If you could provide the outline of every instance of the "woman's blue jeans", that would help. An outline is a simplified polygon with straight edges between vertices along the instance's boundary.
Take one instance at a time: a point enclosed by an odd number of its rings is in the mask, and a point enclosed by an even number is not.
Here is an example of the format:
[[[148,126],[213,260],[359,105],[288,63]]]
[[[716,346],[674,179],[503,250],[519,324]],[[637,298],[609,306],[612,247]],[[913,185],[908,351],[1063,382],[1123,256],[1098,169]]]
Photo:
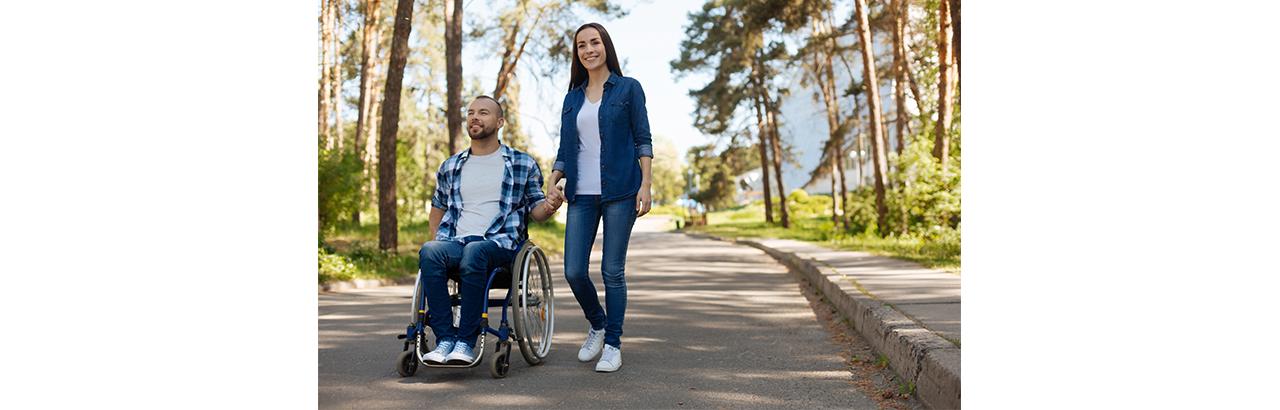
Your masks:
[[[605,329],[605,343],[619,348],[626,307],[625,262],[631,231],[636,218],[635,196],[602,203],[599,195],[576,195],[568,208],[564,254],[565,276],[576,299],[593,329]],[[606,308],[601,308],[595,287],[588,274],[589,257],[601,219],[604,223],[603,236],[603,256],[600,269],[604,283]]]

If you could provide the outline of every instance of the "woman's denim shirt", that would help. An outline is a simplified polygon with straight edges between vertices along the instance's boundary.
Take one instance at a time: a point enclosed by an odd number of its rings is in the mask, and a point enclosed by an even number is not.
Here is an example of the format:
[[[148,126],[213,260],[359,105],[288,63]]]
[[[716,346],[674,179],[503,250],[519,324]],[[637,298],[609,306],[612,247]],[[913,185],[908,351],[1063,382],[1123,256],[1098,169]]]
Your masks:
[[[644,93],[639,82],[632,78],[611,73],[604,85],[599,114],[599,121],[601,140],[601,201],[610,201],[630,197],[638,192],[643,178],[638,159],[642,157],[653,157],[651,138]],[[579,112],[585,101],[585,81],[568,92],[563,103],[560,133],[560,142],[553,168],[564,173],[567,180],[565,192],[568,201],[572,202],[575,198],[578,162],[578,154],[581,147],[576,121]]]

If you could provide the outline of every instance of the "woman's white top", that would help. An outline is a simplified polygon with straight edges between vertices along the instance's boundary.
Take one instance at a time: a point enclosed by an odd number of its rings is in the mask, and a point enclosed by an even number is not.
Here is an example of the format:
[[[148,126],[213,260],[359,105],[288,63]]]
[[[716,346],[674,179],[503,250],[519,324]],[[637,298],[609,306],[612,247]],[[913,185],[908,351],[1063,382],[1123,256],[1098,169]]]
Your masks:
[[[598,116],[600,102],[593,103],[588,99],[584,97],[584,105],[579,111],[576,121],[580,145],[578,156],[578,180],[576,186],[576,195],[600,195],[602,191],[601,186],[601,140]]]

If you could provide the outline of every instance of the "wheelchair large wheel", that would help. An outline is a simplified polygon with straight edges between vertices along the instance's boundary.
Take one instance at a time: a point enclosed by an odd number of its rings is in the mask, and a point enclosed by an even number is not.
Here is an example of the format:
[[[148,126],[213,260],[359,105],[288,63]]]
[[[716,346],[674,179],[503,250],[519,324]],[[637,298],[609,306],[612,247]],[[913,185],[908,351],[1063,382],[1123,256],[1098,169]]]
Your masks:
[[[521,354],[529,365],[541,364],[550,351],[554,327],[554,300],[553,283],[545,254],[537,246],[529,245],[517,260],[519,280],[517,284],[518,291],[512,293],[512,305],[515,306],[514,325]]]

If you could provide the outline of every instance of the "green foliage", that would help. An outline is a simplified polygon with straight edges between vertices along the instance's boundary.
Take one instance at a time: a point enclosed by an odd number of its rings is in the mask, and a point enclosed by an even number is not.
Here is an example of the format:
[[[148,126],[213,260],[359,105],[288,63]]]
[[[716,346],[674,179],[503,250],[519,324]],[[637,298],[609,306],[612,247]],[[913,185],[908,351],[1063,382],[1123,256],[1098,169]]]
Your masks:
[[[681,196],[686,186],[686,179],[685,174],[686,168],[682,162],[677,149],[670,140],[662,136],[654,136],[654,157],[651,164],[652,180],[651,191],[653,196],[654,204],[672,204]]]
[[[958,158],[950,158],[946,169],[942,169],[932,154],[932,142],[927,134],[921,133],[914,136],[900,157],[891,154],[891,180],[898,181],[887,194],[889,229],[895,233],[932,239],[947,235],[942,231],[958,229],[960,219],[960,166]]]
[[[837,231],[828,213],[822,216],[803,218],[793,218],[791,229],[786,229],[776,224],[768,224],[763,221],[763,203],[757,202],[744,207],[711,213],[708,217],[709,225],[692,227],[691,230],[727,237],[764,237],[790,239],[813,242],[838,249],[863,251],[913,261],[930,267],[959,273],[960,267],[960,236],[957,230],[941,230],[935,239],[896,235],[882,238],[874,233],[874,223],[863,233]]]
[[[350,280],[358,274],[358,269],[351,259],[345,256],[331,253],[321,246],[318,250],[318,259],[319,283],[334,281]]]
[[[333,230],[341,219],[357,209],[361,195],[361,164],[355,154],[349,151],[326,150],[321,148],[318,166],[318,194],[319,224],[321,237]]]
[[[832,197],[825,195],[810,196],[806,191],[799,189],[794,189],[788,196],[788,209],[792,218],[808,218],[831,215],[832,203]]]
[[[402,224],[399,228],[400,245],[396,252],[388,252],[376,249],[378,227],[376,223],[366,223],[359,226],[343,226],[335,230],[319,247],[320,283],[343,280],[379,278],[393,279],[411,276],[417,271],[417,250],[429,239],[427,221]],[[553,220],[539,223],[535,222],[530,224],[528,231],[530,238],[548,255],[563,254],[564,226]]]
[[[713,144],[691,147],[688,154],[690,165],[694,173],[697,191],[689,194],[690,198],[703,204],[710,210],[725,209],[734,205],[738,187],[737,176],[759,166],[758,156],[753,155],[752,147],[746,146],[731,145],[717,154]]]

